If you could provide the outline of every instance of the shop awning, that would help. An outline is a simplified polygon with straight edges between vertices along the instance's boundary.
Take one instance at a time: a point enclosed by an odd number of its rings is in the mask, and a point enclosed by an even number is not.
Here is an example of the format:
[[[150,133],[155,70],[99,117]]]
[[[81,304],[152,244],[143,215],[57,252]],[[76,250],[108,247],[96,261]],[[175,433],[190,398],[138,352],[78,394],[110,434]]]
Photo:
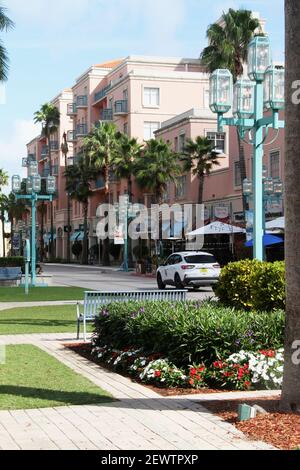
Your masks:
[[[273,235],[267,234],[265,234],[263,238],[263,243],[265,247],[283,243],[283,239],[279,237]],[[249,240],[245,245],[247,247],[253,247],[253,240]]]
[[[77,231],[73,233],[70,238],[70,241],[74,242],[77,241],[83,241],[84,237],[84,232],[82,231]]]
[[[45,244],[48,244],[49,243],[51,238],[51,234],[50,233],[46,233],[45,235],[44,233],[43,239]],[[56,240],[56,232],[53,236],[53,240]]]
[[[240,227],[227,224],[220,222],[214,222],[210,224],[202,227],[192,232],[186,236],[191,237],[199,235],[212,235],[227,234],[246,233],[246,230]]]

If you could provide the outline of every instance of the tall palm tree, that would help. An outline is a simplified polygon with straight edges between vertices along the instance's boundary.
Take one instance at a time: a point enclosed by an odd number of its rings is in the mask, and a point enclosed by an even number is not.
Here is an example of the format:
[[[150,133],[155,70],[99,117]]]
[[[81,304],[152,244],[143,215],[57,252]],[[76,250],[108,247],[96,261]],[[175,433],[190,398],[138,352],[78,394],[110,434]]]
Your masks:
[[[295,91],[295,86],[298,82],[300,75],[300,58],[299,54],[300,44],[300,5],[298,0],[285,0],[286,22],[286,108],[285,117],[286,121],[285,140],[285,207],[286,227],[285,234],[286,268],[287,297],[286,304],[286,318],[285,361],[282,400],[281,405],[283,410],[300,412],[300,363],[300,297],[299,293],[300,277],[299,265],[300,259],[300,240],[299,236],[300,226],[300,195],[299,191],[300,163],[298,156],[300,151],[300,141],[299,136],[300,120],[299,88]]]
[[[95,126],[92,132],[84,139],[83,148],[84,153],[92,160],[93,164],[98,171],[98,174],[102,175],[104,180],[104,203],[109,204],[110,173],[113,167],[118,145],[119,134],[114,123],[106,122],[99,122],[99,125]],[[103,242],[103,264],[108,267],[110,263],[109,254],[109,238],[107,237]]]
[[[6,172],[2,169],[0,167],[0,193],[1,191],[3,186],[6,186],[8,184],[9,178],[7,172]]]
[[[113,160],[113,167],[114,173],[117,179],[127,179],[127,191],[129,198],[129,202],[132,202],[133,194],[132,187],[135,161],[140,157],[142,152],[143,146],[138,143],[137,139],[129,137],[127,134],[120,134],[117,148],[116,153]],[[132,239],[129,236],[128,243],[128,258],[129,268],[133,267]]]
[[[250,41],[255,34],[263,35],[260,23],[258,19],[253,17],[251,11],[243,9],[238,10],[230,9],[227,13],[223,13],[221,20],[222,24],[216,23],[210,25],[207,31],[207,36],[209,44],[201,54],[202,63],[207,67],[210,73],[219,68],[229,69],[233,76],[234,82],[243,75],[244,65],[247,60],[247,55],[248,45]],[[246,170],[245,153],[239,133],[237,129],[237,135],[239,151],[239,159],[241,178],[242,182],[247,177]],[[243,208],[244,212],[249,208],[246,199],[243,195]]]
[[[9,61],[7,51],[1,40],[0,41],[0,81],[4,81],[7,80],[9,66],[8,65]],[[14,23],[6,14],[6,10],[4,7],[0,6],[0,32],[6,31],[6,32],[14,27]]]
[[[92,182],[97,178],[97,172],[91,158],[82,154],[77,160],[76,164],[66,167],[65,173],[66,181],[66,188],[71,198],[77,201],[83,205],[84,219],[84,235],[82,257],[82,264],[88,264],[88,216],[89,202],[90,198],[93,194],[91,187]]]
[[[49,161],[50,173],[51,177],[53,173],[52,158],[51,139],[51,136],[57,132],[60,124],[60,113],[56,106],[51,103],[45,103],[34,115],[34,123],[42,123],[42,135],[46,140],[48,148]],[[53,205],[53,201],[51,201],[50,204],[51,231],[50,244],[50,256],[52,259],[55,257],[54,248],[54,228]]]
[[[192,171],[193,175],[196,175],[199,181],[198,198],[198,204],[203,204],[203,198],[204,184],[205,176],[209,176],[213,167],[221,164],[218,160],[216,152],[214,152],[214,148],[212,142],[208,139],[204,137],[198,136],[195,140],[189,139],[186,142],[183,153],[182,157],[180,158],[183,163],[183,169],[186,173]]]

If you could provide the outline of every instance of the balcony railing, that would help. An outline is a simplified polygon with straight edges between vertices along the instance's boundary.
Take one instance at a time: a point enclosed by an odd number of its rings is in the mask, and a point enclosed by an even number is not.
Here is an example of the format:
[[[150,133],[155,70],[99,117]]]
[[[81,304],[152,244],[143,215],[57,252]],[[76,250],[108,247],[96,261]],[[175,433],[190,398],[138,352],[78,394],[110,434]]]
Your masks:
[[[68,142],[72,142],[76,141],[77,138],[76,133],[74,130],[71,130],[67,132],[67,140]]]
[[[77,124],[76,131],[76,136],[79,137],[85,136],[89,133],[88,132],[87,124],[79,124],[78,126]]]
[[[76,101],[76,105],[77,109],[80,108],[87,108],[88,106],[88,99],[87,95],[80,95],[82,96],[77,96]]]
[[[113,119],[113,109],[109,108],[108,108],[101,110],[100,119],[103,121],[112,121]]]
[[[44,168],[41,173],[41,175],[43,178],[47,178],[50,174],[50,168],[48,167],[46,168]]]
[[[75,116],[77,113],[77,108],[76,103],[69,103],[67,106],[67,115],[70,116]]]
[[[111,88],[111,85],[109,85],[98,91],[100,92],[95,93],[94,97],[94,101],[95,103],[100,101],[106,97],[108,93]]]
[[[41,150],[41,159],[42,159],[46,158],[49,154],[49,151],[48,146],[43,146]]]
[[[115,115],[128,114],[128,100],[117,100],[119,101],[115,101],[114,106],[114,113]]]

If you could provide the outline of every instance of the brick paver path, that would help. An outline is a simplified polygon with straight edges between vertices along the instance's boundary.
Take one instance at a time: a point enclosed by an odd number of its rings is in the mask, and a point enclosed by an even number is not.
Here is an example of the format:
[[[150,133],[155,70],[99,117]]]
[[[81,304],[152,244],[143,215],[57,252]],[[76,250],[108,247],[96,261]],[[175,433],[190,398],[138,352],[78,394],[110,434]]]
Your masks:
[[[103,405],[72,406],[47,409],[12,411],[0,411],[0,449],[40,449],[44,450],[59,449],[69,450],[73,449],[124,450],[207,450],[214,449],[243,450],[273,449],[262,442],[251,442],[232,426],[212,414],[196,401],[205,395],[189,397],[162,397],[154,392],[121,376],[102,369],[63,347],[62,343],[75,342],[72,334],[36,334],[32,335],[4,336],[0,337],[0,344],[34,344],[61,361],[75,371],[90,379],[94,383],[111,393],[119,401]]]

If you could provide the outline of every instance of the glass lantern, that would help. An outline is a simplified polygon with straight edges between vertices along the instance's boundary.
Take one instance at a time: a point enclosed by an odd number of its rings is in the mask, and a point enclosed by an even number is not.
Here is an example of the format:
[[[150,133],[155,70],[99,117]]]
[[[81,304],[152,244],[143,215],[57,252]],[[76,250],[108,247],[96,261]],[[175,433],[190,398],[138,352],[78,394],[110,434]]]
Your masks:
[[[262,178],[263,182],[267,179],[268,175],[268,171],[266,167],[267,166],[263,166]]]
[[[278,179],[274,183],[274,192],[275,196],[280,197],[283,195],[283,185],[282,181]]]
[[[252,194],[252,190],[253,190],[252,186],[252,182],[250,180],[246,179],[243,182],[243,192],[244,196],[251,196]]]
[[[46,190],[48,194],[54,194],[56,190],[56,181],[55,177],[51,176],[48,176],[46,179]]]
[[[248,75],[250,80],[260,82],[264,81],[264,76],[267,69],[271,64],[271,55],[270,42],[268,36],[258,36],[253,38],[248,47]]]
[[[38,163],[35,161],[30,161],[28,164],[28,176],[30,177],[34,177],[38,175]]]
[[[33,188],[34,192],[39,193],[41,190],[41,178],[38,174],[37,176],[33,176],[32,180],[33,184]]]
[[[27,194],[32,194],[33,190],[33,183],[32,178],[27,178],[26,181],[26,190]]]
[[[254,83],[249,80],[243,80],[239,80],[235,83],[233,93],[234,93],[233,110],[233,115],[241,119],[245,118],[245,119],[253,117],[254,111],[254,101],[255,87]]]
[[[266,178],[264,182],[264,192],[266,196],[272,195],[274,190],[274,186],[273,179],[271,178]]]
[[[20,176],[16,175],[12,177],[12,189],[13,193],[17,193],[16,194],[21,192],[21,180]]]
[[[264,89],[264,107],[267,109],[279,110],[284,108],[285,98],[285,72],[283,68],[278,69],[272,66],[267,69],[265,74]]]
[[[213,113],[225,114],[230,110],[232,106],[233,90],[233,80],[232,75],[229,70],[223,69],[216,69],[212,74],[210,78],[210,108]]]

